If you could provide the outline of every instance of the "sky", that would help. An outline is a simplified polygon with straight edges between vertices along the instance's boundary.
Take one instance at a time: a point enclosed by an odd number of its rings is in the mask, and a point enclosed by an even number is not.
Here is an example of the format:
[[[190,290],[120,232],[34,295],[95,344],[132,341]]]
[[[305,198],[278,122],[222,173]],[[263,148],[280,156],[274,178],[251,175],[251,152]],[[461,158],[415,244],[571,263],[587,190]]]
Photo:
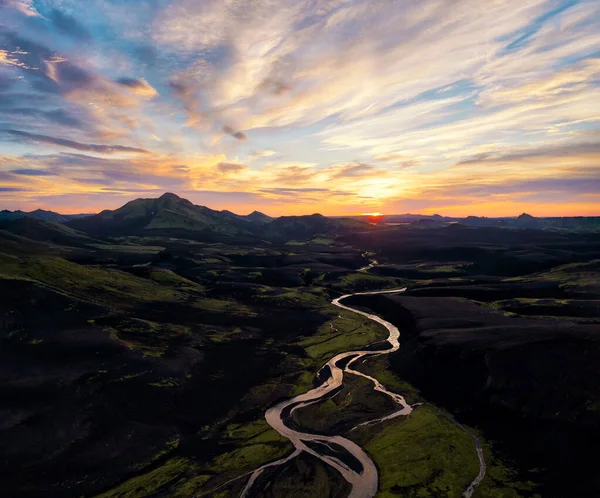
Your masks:
[[[600,1],[594,0],[157,0],[0,0],[0,209],[49,209],[65,213],[94,212],[118,207],[132,199],[174,192],[198,204],[245,214],[257,209],[271,215],[299,214],[352,215],[369,212],[496,216],[510,216],[526,212],[535,216],[600,215]]]

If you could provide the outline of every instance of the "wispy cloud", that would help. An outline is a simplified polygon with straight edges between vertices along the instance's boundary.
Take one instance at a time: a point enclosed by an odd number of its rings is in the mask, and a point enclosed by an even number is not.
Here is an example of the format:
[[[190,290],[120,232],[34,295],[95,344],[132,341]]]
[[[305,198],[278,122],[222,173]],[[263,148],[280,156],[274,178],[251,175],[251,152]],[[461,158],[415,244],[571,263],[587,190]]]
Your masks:
[[[117,145],[109,145],[87,144],[77,142],[70,140],[43,135],[30,133],[18,130],[7,130],[7,133],[15,137],[42,143],[54,145],[61,147],[69,148],[77,150],[107,154],[122,152],[147,154],[150,153],[146,150],[139,148]]]
[[[139,95],[147,97],[153,97],[158,94],[156,90],[143,78],[119,78],[116,82]]]
[[[562,208],[572,213],[597,211],[594,176],[598,176],[600,49],[600,4],[593,0],[454,1],[398,1],[254,0],[168,0],[164,2],[88,2],[84,10],[76,0],[47,1],[7,0],[0,3],[0,171],[4,187],[0,201],[42,203],[79,202],[93,194],[108,195],[117,202],[143,191],[153,194],[164,188],[184,192],[207,191],[206,198],[224,208],[226,202],[252,202],[288,213],[300,213],[316,202],[327,213],[416,209],[487,213],[520,210],[535,204],[547,212],[559,185],[563,185]],[[81,153],[58,154],[62,148]]]
[[[18,169],[16,170],[12,170],[11,173],[16,175],[31,176],[52,176],[56,174],[52,172],[47,170],[29,169]]]

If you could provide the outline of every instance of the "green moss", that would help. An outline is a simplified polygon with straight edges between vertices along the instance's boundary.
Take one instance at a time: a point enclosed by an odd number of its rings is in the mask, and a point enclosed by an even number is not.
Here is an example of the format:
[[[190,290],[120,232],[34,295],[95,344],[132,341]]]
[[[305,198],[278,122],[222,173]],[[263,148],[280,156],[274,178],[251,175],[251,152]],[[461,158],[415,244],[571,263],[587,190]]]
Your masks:
[[[141,376],[149,372],[146,370],[141,372],[133,374],[129,374],[116,379],[109,381],[112,382],[120,382],[130,380]]]
[[[201,292],[205,289],[199,284],[183,277],[170,270],[162,269],[153,269],[150,274],[150,279],[162,285],[183,288],[190,291],[196,291]]]
[[[165,463],[164,465],[142,475],[134,477],[117,486],[111,490],[96,496],[99,498],[137,498],[151,495],[164,486],[172,482],[183,474],[193,470],[194,466],[189,459],[181,458],[174,458]]]
[[[165,355],[171,342],[178,337],[189,335],[190,331],[189,327],[175,324],[163,324],[146,320],[131,318],[122,318],[118,323],[114,323],[114,320],[108,320],[111,325],[103,328],[114,341],[118,342],[129,349],[141,352],[144,356],[161,357]],[[98,323],[103,323],[99,318]]]
[[[312,386],[315,376],[316,372],[307,371],[300,373],[300,375],[294,383],[294,386],[289,396],[295,396],[303,393],[309,390]]]
[[[152,462],[159,460],[167,455],[177,448],[179,445],[180,441],[179,437],[174,439],[166,442],[164,448],[159,452],[152,458]]]
[[[284,292],[273,294],[263,294],[259,296],[259,299],[266,304],[285,307],[310,308],[321,308],[329,305],[329,299],[322,289],[301,290],[293,289],[285,289]]]
[[[176,387],[180,386],[176,379],[170,378],[165,378],[157,382],[149,383],[149,386],[165,388]]]
[[[384,327],[359,315],[347,312],[343,312],[333,319],[321,326],[316,334],[295,343],[304,347],[307,354],[310,358],[318,360],[317,365],[340,352],[361,348],[371,343],[385,338],[388,334]]]
[[[390,389],[402,394],[409,404],[417,402],[419,398],[419,392],[415,387],[401,379],[389,369],[389,360],[387,356],[380,356],[367,358],[365,362],[361,364],[360,370],[376,378],[385,386]]]
[[[208,474],[200,474],[200,475],[187,479],[180,484],[174,489],[170,495],[173,498],[188,498],[196,496],[202,488],[213,476]]]
[[[284,438],[276,431],[269,426],[264,418],[243,424],[231,424],[226,427],[223,434],[227,440],[240,442],[243,441],[248,444],[253,443],[286,443],[287,439]]]
[[[249,443],[247,442],[235,450],[219,455],[213,462],[212,468],[218,472],[228,472],[233,471],[237,472],[241,470],[246,471],[254,469],[264,463],[280,458],[290,451],[285,444],[260,443]]]
[[[49,256],[17,258],[0,253],[0,278],[14,278],[24,280],[35,281],[61,294],[76,298],[83,301],[106,306],[112,309],[128,311],[142,304],[158,303],[162,305],[170,303],[182,303],[203,311],[218,313],[228,313],[238,316],[250,317],[256,315],[249,307],[233,302],[198,296],[203,288],[195,283],[167,270],[156,270],[151,273],[152,279],[144,279],[121,271],[80,265],[63,259]]]
[[[118,253],[135,254],[146,255],[151,256],[160,252],[166,248],[159,246],[134,245],[128,244],[117,245],[105,244],[89,244],[89,246],[106,251],[113,251]]]
[[[203,298],[199,300],[191,302],[190,305],[194,308],[213,313],[225,313],[237,316],[248,317],[253,317],[257,314],[249,307],[233,301],[220,300],[209,298]]]
[[[34,281],[38,282],[62,294],[72,296],[82,300],[94,303],[119,306],[126,308],[139,301],[159,301],[174,302],[183,298],[173,289],[161,286],[151,281],[116,270],[85,266],[70,262],[60,258],[48,256],[37,256],[17,258],[1,254],[0,259],[0,277]]]
[[[597,275],[600,269],[600,260],[596,259],[588,262],[563,265],[553,268],[551,270],[521,277],[515,277],[504,279],[505,282],[554,282],[559,288],[576,295],[597,295],[600,290],[600,280]]]
[[[358,439],[365,444],[365,448],[373,457],[381,472],[379,497],[391,498],[399,495],[420,497],[441,496],[452,498],[460,498],[462,493],[478,473],[479,469],[476,451],[471,437],[431,407],[424,405],[415,409],[408,418],[391,420],[378,427],[359,429],[360,433]]]
[[[334,287],[344,292],[358,291],[374,289],[380,289],[400,287],[405,281],[390,277],[382,277],[366,273],[361,273],[355,272],[343,276],[333,284]]]
[[[460,273],[464,270],[458,265],[442,265],[438,266],[416,265],[419,267],[424,266],[420,270],[425,273]]]

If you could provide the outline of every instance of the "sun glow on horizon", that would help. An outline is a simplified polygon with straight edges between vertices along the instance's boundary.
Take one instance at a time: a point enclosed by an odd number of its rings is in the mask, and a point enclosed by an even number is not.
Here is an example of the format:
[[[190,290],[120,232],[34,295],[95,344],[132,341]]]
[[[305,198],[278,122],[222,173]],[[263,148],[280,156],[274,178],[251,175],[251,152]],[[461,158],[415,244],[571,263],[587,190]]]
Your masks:
[[[382,1],[375,10],[359,0],[316,2],[233,2],[182,0],[111,2],[85,2],[86,9],[74,9],[74,0],[0,0],[0,18],[11,30],[0,35],[0,101],[10,103],[0,107],[0,209],[45,210],[86,213],[116,208],[131,200],[175,192],[194,203],[216,209],[290,216],[316,211],[325,215],[382,218],[380,211],[356,214],[356,208],[402,213],[497,217],[508,213],[556,216],[600,215],[600,129],[598,97],[600,66],[600,2],[589,0],[523,0],[518,9],[505,0],[484,4],[473,0],[405,2]]]

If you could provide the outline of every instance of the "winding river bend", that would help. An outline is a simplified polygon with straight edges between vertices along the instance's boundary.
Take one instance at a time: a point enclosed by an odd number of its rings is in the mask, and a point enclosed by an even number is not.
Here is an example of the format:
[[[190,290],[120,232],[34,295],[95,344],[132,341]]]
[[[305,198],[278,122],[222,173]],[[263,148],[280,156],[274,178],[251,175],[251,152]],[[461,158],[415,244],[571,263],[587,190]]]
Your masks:
[[[301,432],[286,425],[285,421],[296,410],[325,399],[335,393],[342,385],[344,373],[360,376],[370,381],[373,385],[375,390],[389,396],[398,406],[398,410],[384,417],[362,423],[352,429],[380,422],[411,413],[413,409],[401,395],[391,392],[376,379],[351,367],[362,358],[379,356],[393,353],[399,349],[399,331],[397,327],[376,315],[367,313],[342,304],[341,301],[351,296],[389,294],[404,292],[407,288],[346,294],[333,300],[332,304],[342,309],[359,314],[384,326],[389,332],[387,341],[390,345],[389,349],[374,351],[361,350],[339,353],[327,362],[319,371],[330,374],[320,385],[305,393],[279,403],[268,409],[265,414],[265,418],[269,425],[294,445],[294,452],[282,459],[265,464],[252,472],[239,498],[246,498],[254,483],[266,469],[286,463],[303,452],[312,455],[339,472],[351,486],[350,498],[373,498],[378,491],[378,474],[375,464],[363,449],[351,440],[337,435],[331,436]],[[479,445],[479,441],[472,435],[476,443],[481,472],[465,492],[465,496],[470,496],[485,474],[485,464]]]

